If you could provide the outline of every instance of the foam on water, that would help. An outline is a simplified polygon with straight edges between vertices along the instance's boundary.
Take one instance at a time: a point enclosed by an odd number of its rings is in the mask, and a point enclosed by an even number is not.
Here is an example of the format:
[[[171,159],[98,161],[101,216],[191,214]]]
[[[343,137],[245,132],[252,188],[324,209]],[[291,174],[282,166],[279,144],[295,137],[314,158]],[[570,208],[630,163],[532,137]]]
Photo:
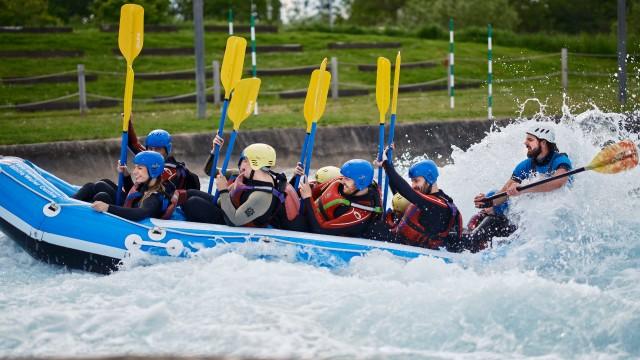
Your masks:
[[[520,228],[505,245],[480,254],[466,256],[462,264],[446,264],[428,257],[405,262],[385,253],[376,253],[354,260],[349,266],[333,271],[292,262],[287,250],[264,248],[265,244],[207,250],[189,261],[159,261],[149,258],[130,262],[123,271],[107,276],[68,271],[37,263],[5,236],[0,234],[0,355],[199,354],[218,354],[259,357],[348,358],[518,358],[528,356],[552,358],[632,358],[640,356],[640,223],[637,216],[640,198],[632,191],[640,187],[639,169],[621,174],[605,175],[592,172],[577,175],[571,189],[515,198],[510,209]],[[503,186],[516,163],[524,158],[523,136],[529,125],[523,121],[489,132],[484,140],[465,151],[455,148],[449,165],[442,167],[439,185],[455,198],[467,220],[474,212],[471,200],[476,193]],[[638,137],[625,131],[622,115],[601,113],[597,109],[574,117],[567,113],[555,130],[560,150],[569,154],[575,166],[586,165],[607,141],[630,137],[637,142]],[[256,256],[267,250],[280,260],[265,260]]]

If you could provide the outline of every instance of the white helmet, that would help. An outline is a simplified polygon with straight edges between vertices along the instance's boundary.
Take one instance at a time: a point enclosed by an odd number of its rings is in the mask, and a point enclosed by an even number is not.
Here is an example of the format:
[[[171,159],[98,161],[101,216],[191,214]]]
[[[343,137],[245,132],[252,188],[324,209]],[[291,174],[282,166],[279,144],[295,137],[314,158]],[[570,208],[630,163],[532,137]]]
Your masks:
[[[550,124],[546,123],[537,123],[531,126],[527,133],[532,135],[541,140],[545,140],[551,143],[555,143],[555,133],[553,129]]]

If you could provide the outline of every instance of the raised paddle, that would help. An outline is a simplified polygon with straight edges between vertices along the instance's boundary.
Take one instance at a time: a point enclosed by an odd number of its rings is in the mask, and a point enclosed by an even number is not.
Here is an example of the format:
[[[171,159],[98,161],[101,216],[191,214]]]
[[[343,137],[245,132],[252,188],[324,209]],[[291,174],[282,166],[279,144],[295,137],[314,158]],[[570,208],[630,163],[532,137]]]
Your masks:
[[[303,165],[306,175],[308,176],[310,168],[315,135],[317,126],[317,122],[322,116],[325,110],[328,92],[331,80],[331,74],[326,69],[327,59],[325,58],[322,62],[319,69],[313,71],[310,80],[304,104],[304,117],[307,124],[305,138],[301,154],[300,161]],[[297,188],[301,177],[296,177],[295,187]]]
[[[226,46],[221,69],[221,81],[225,90],[225,94],[220,118],[217,133],[218,136],[222,136],[228,108],[232,92],[236,84],[240,81],[243,69],[247,41],[243,37],[231,36],[227,39]],[[210,172],[210,177],[208,189],[208,193],[211,194],[213,185],[214,178],[216,174],[220,149],[217,143],[214,147],[214,156]]]
[[[588,165],[559,175],[550,177],[542,180],[525,185],[517,187],[518,191],[522,191],[531,188],[562,178],[576,174],[587,170],[591,170],[605,174],[614,174],[631,169],[638,165],[638,154],[636,145],[630,140],[625,140],[608,146],[599,152]],[[481,200],[488,202],[501,197],[507,196],[506,192],[501,192]]]
[[[233,96],[230,102],[228,113],[230,118],[233,123],[233,130],[230,136],[229,143],[221,171],[221,174],[225,174],[227,169],[238,131],[242,122],[252,113],[255,106],[261,82],[260,78],[248,78],[239,81],[236,85],[233,92]],[[213,201],[216,202],[220,193],[217,190]]]
[[[123,101],[124,105],[124,110],[121,143],[120,164],[124,166],[127,160],[128,128],[132,109],[133,88],[134,80],[133,61],[139,54],[143,46],[144,24],[144,10],[142,6],[134,4],[125,4],[121,8],[118,42],[120,51],[125,59],[127,68],[126,75],[124,97]],[[123,200],[121,194],[124,181],[124,174],[120,171],[118,179],[118,185],[116,193],[116,204],[121,205]]]
[[[390,96],[390,62],[387,58],[379,57],[377,61],[376,95],[376,101],[380,116],[379,123],[379,139],[378,160],[381,161],[384,144],[384,135],[386,116],[389,108]],[[382,168],[378,168],[378,186],[382,186]],[[386,208],[386,204],[382,206]]]
[[[391,146],[394,141],[394,135],[395,125],[397,113],[397,104],[399,83],[401,62],[400,50],[397,54],[395,64],[393,89],[391,105],[391,111],[389,133],[388,143],[389,149],[389,157],[388,161],[392,164],[392,151]],[[388,195],[388,175],[385,175],[383,203],[383,208],[386,210],[387,199]]]

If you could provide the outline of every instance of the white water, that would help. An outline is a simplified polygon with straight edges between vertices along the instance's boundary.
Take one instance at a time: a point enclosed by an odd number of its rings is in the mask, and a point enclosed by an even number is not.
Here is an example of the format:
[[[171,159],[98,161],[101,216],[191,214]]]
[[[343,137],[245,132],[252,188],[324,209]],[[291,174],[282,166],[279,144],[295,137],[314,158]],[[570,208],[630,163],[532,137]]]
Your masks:
[[[355,260],[349,267],[335,271],[282,261],[264,261],[250,255],[257,250],[246,246],[240,254],[211,250],[196,260],[161,262],[148,266],[133,266],[109,276],[67,271],[34,261],[4,235],[0,235],[0,356],[141,354],[224,355],[276,358],[419,358],[512,359],[532,356],[546,358],[640,358],[640,221],[638,215],[640,196],[628,193],[640,186],[639,169],[622,174],[604,175],[591,172],[577,175],[572,189],[516,198],[511,207],[520,227],[505,246],[466,258],[465,264],[453,265],[424,257],[407,263],[382,252]],[[474,213],[471,200],[476,193],[499,187],[508,179],[515,164],[524,158],[523,137],[527,124],[514,124],[491,134],[465,152],[455,149],[451,164],[441,169],[440,187],[454,197],[467,219]],[[638,137],[609,126],[616,117],[595,111],[574,117],[567,115],[556,129],[559,148],[570,155],[576,167],[588,163],[606,141],[629,137],[638,143]]]

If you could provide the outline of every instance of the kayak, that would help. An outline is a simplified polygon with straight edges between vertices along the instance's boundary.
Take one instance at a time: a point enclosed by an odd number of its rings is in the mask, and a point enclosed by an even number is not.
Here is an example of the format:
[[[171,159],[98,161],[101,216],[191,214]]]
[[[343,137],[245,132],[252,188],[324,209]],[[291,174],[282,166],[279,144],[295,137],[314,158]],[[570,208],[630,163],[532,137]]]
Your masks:
[[[297,262],[332,268],[346,265],[354,258],[363,256],[373,251],[387,252],[397,257],[408,260],[423,256],[438,258],[445,262],[456,262],[459,254],[404,245],[357,238],[342,237],[264,228],[237,227],[181,221],[179,211],[173,220],[147,219],[137,223],[111,214],[94,211],[88,203],[69,197],[79,188],[21,158],[0,156],[0,227],[5,234],[35,258],[46,263],[103,274],[108,274],[119,269],[124,259],[139,253],[162,257],[189,258],[204,249],[247,243],[266,244],[258,248],[265,249],[264,257],[273,257],[272,253],[281,253]]]

